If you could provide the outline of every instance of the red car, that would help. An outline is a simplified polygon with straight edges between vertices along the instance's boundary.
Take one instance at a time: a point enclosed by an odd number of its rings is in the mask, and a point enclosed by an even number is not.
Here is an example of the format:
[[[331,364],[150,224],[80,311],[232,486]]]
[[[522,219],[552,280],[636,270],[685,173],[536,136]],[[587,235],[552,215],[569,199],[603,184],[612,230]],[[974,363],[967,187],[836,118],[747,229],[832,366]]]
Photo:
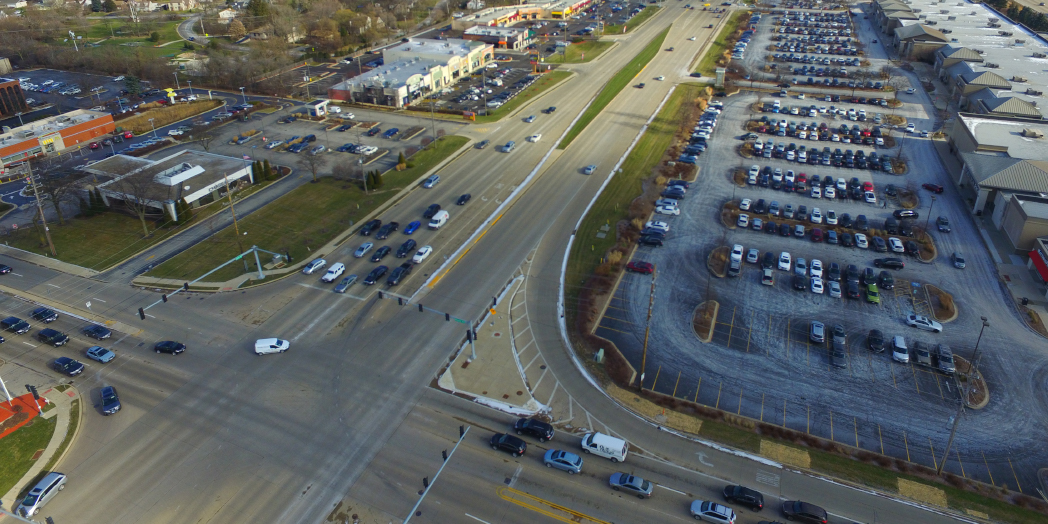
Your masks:
[[[627,264],[626,269],[627,271],[640,273],[647,274],[652,274],[655,268],[653,264],[646,262],[634,262],[632,261]]]
[[[823,231],[819,228],[813,228],[811,236],[811,240],[814,242],[823,242]]]
[[[93,142],[89,144],[89,148],[92,150],[98,149],[100,146],[101,145],[97,142]]]
[[[864,192],[867,191],[874,191],[874,187],[872,182],[866,181],[868,182],[863,182],[863,186]]]
[[[944,193],[944,187],[940,185],[928,183],[922,185],[923,188],[938,194]]]
[[[130,139],[134,137],[134,134],[130,131],[126,131],[123,133],[123,137],[126,139]]]

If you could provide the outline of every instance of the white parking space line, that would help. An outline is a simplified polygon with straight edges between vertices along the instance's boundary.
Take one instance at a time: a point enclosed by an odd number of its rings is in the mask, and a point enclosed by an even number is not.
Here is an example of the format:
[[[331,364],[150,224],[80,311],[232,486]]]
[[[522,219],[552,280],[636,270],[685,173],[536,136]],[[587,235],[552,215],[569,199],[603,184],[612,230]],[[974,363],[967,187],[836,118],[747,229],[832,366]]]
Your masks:
[[[15,273],[12,272],[11,275],[20,277],[24,277],[24,275]]]
[[[486,524],[490,524],[490,523],[472,515],[465,513],[466,516],[471,518],[479,522]]]
[[[47,285],[53,287],[61,289],[60,286],[59,286],[52,284],[48,283]]]
[[[106,303],[104,300],[93,297],[92,296],[92,300],[95,300],[99,302]]]
[[[36,345],[32,344],[28,342],[23,341],[22,343],[30,346],[34,348],[39,347]]]
[[[681,495],[688,495],[685,492],[659,484],[655,485],[663,489],[677,493]]]

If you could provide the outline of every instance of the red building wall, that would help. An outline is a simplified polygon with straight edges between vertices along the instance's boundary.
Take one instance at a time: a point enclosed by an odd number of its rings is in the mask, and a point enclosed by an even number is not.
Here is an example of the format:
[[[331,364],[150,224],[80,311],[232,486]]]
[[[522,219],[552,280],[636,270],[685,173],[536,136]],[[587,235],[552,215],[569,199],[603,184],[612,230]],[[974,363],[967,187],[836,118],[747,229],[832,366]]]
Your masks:
[[[93,141],[105,135],[112,134],[115,130],[115,125],[112,117],[109,113],[93,120],[62,129],[59,134],[62,138],[65,147],[71,147],[80,143]]]

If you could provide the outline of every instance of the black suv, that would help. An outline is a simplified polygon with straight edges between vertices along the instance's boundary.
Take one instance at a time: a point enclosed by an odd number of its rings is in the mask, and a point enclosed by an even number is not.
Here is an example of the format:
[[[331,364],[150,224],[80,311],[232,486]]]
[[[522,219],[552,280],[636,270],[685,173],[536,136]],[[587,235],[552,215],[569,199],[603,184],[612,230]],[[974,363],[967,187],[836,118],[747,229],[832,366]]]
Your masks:
[[[414,250],[418,243],[413,239],[408,239],[397,249],[396,254],[396,258],[405,258],[408,254]]]
[[[749,507],[755,511],[760,511],[763,507],[764,499],[762,494],[752,489],[736,485],[729,485],[724,488],[723,495],[727,502],[740,504]]]
[[[429,219],[433,218],[434,215],[441,210],[441,206],[438,204],[431,204],[426,210],[423,214],[423,218]]]
[[[27,332],[31,329],[31,325],[25,321],[16,317],[9,317],[0,321],[0,328],[6,331],[14,332],[17,334],[23,334]]]
[[[527,434],[537,438],[541,443],[552,439],[555,433],[552,425],[534,418],[521,418],[515,423],[514,428],[517,435]]]
[[[902,260],[898,258],[879,258],[874,260],[874,266],[879,268],[883,268],[897,270],[902,270],[905,266]]]
[[[526,452],[527,446],[526,442],[515,436],[507,434],[497,433],[491,437],[490,442],[492,449],[504,451],[516,456],[521,456]]]
[[[156,353],[168,353],[175,355],[182,353],[186,350],[186,345],[175,341],[163,341],[156,344],[154,350],[155,348]]]
[[[31,318],[41,321],[45,323],[49,323],[54,321],[58,319],[58,314],[54,311],[48,308],[41,307],[33,310],[31,314]]]
[[[37,338],[42,342],[50,344],[56,347],[66,344],[69,340],[69,336],[56,330],[48,328],[44,328],[38,333]]]
[[[379,228],[375,235],[376,239],[382,240],[388,238],[390,234],[391,234],[399,229],[399,222],[391,222],[386,224]]]
[[[359,233],[363,236],[370,236],[372,232],[380,227],[382,223],[381,220],[375,219],[364,224]]]
[[[407,262],[394,269],[387,279],[387,285],[391,286],[399,284],[401,280],[407,277],[410,273],[413,267],[410,262]]]

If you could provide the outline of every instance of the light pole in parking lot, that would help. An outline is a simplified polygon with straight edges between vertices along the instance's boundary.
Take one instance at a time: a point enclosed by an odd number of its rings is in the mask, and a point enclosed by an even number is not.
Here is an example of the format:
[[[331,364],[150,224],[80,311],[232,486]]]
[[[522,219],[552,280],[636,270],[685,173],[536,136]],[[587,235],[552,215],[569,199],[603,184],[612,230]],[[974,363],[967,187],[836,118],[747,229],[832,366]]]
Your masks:
[[[193,93],[192,91],[191,80],[187,80],[187,81],[189,85],[189,94],[192,95]]]
[[[651,287],[649,301],[649,307],[647,316],[644,341],[643,346],[641,370],[638,390],[643,390],[645,374],[646,359],[648,344],[650,329],[650,323],[653,311],[653,307],[655,294],[655,288],[657,272],[657,266],[653,266]]]
[[[148,119],[151,125],[152,130],[154,135],[154,138],[158,138],[157,135],[155,128],[154,122],[154,118],[149,118],[151,119]]]
[[[176,72],[175,70],[174,75],[176,82],[176,89],[180,89],[179,80],[178,82],[177,70]]]
[[[937,197],[933,194],[931,197],[931,203],[929,208],[928,215],[926,218],[925,232],[927,233],[930,222],[930,218],[932,215],[932,211]]]
[[[242,100],[244,105],[247,105],[246,101],[245,88],[246,87],[241,87],[239,88],[242,94]]]
[[[981,317],[982,324],[973,355],[972,359],[969,363],[969,372],[961,401],[954,419],[950,435],[943,455],[942,460],[937,469],[937,475],[941,475],[944,466],[956,434],[961,417],[966,403],[971,392],[971,387],[974,377],[977,376],[977,371],[979,359],[979,347],[985,328],[990,326],[986,316]]]

